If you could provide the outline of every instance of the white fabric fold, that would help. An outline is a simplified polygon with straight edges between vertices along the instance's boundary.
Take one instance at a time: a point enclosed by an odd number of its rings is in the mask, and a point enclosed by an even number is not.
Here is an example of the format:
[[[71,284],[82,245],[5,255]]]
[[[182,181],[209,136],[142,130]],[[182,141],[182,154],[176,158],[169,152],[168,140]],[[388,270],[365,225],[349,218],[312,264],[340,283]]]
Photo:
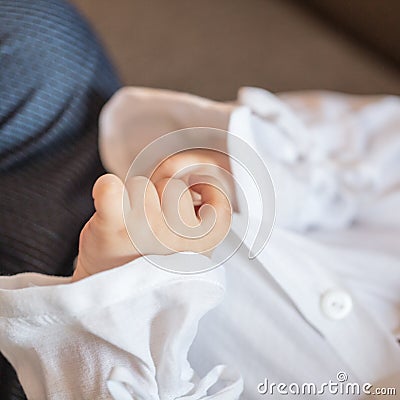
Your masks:
[[[247,123],[252,136],[249,141],[267,164],[274,180],[277,197],[277,225],[299,231],[322,229],[343,229],[355,223],[372,223],[384,226],[400,226],[400,218],[389,211],[398,203],[400,178],[398,164],[400,156],[400,98],[393,96],[354,96],[328,92],[300,92],[283,94],[278,97],[261,88],[240,88],[238,99],[240,105],[249,107],[252,113]],[[247,122],[233,118],[242,128]],[[237,131],[234,123],[229,129]]]
[[[197,385],[189,394],[179,398],[179,400],[194,400],[203,399],[230,400],[238,398],[243,390],[243,381],[239,374],[228,369],[226,366],[218,365],[211,370],[205,377],[198,381]],[[130,394],[134,389],[136,379],[128,369],[123,367],[114,367],[107,381],[107,386],[114,400],[133,400],[140,398],[134,397]],[[209,390],[219,382],[224,382],[226,386],[218,392],[208,396]],[[143,400],[147,398],[143,396]]]
[[[223,283],[223,269],[193,276],[168,273],[156,268],[143,257],[130,264],[92,276],[76,283],[69,283],[69,278],[46,277],[39,274],[28,273],[0,278],[0,349],[17,371],[20,380],[29,399],[109,399],[107,381],[115,367],[125,368],[134,378],[126,389],[133,399],[178,399],[196,390],[197,379],[187,360],[187,353],[196,334],[198,321],[204,314],[220,302],[224,292]],[[173,258],[176,264],[181,263],[179,254],[164,257]],[[238,376],[235,385],[241,384]]]
[[[207,126],[226,130],[228,126],[230,115],[235,106],[230,104],[220,103],[189,94],[165,90],[136,87],[126,87],[119,90],[104,107],[100,115],[99,125],[100,129],[99,138],[99,149],[102,161],[107,170],[115,174],[124,180],[133,160],[151,142],[161,136],[174,131],[186,128]]]

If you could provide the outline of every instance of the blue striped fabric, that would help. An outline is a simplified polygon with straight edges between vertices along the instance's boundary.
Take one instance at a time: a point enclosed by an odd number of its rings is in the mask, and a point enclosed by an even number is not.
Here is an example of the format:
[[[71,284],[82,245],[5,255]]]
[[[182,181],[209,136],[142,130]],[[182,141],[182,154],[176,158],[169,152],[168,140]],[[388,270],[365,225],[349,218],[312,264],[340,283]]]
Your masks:
[[[72,6],[60,0],[0,0],[0,273],[4,275],[27,271],[59,275],[70,275],[72,262],[76,254],[80,229],[93,211],[91,188],[96,178],[104,172],[98,156],[97,139],[97,120],[101,107],[120,85],[116,76],[100,45],[86,23]],[[14,372],[3,356],[0,360],[0,400],[25,398]]]

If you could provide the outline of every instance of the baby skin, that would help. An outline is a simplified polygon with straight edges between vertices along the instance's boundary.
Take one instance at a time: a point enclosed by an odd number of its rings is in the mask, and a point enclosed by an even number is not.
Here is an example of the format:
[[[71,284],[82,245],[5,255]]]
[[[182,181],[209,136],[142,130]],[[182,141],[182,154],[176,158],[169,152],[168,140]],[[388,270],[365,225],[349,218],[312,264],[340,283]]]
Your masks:
[[[229,191],[229,183],[210,175],[193,175],[180,179],[173,178],[176,172],[191,165],[206,164],[226,170],[230,169],[228,161],[211,152],[194,150],[173,156],[159,166],[150,179],[140,176],[131,177],[124,183],[116,176],[112,174],[103,175],[96,182],[93,188],[95,212],[82,230],[80,236],[78,257],[72,281],[77,281],[97,273],[123,265],[145,255],[166,255],[178,252],[189,251],[207,255],[223,240],[230,228],[232,210]]]

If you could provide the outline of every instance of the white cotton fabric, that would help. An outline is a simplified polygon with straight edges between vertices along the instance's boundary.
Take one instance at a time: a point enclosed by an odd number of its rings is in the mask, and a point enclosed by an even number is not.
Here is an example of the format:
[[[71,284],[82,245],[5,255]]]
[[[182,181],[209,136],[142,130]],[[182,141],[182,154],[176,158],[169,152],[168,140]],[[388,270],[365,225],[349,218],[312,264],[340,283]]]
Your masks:
[[[206,398],[208,386],[195,375],[187,360],[187,353],[196,333],[198,320],[221,300],[223,293],[223,269],[200,275],[186,276],[164,272],[157,268],[144,257],[125,266],[96,275],[75,283],[69,283],[70,278],[45,277],[34,273],[26,273],[2,279],[0,325],[0,340],[2,352],[18,371],[19,378],[29,399],[109,399],[112,392],[116,400],[125,399],[193,399]],[[237,398],[242,390],[242,379],[232,372],[221,395],[215,395],[217,399]],[[121,370],[133,377],[125,391],[115,389],[115,385],[125,381],[120,379]],[[210,386],[224,376],[223,371],[217,368],[207,375]],[[181,262],[179,253],[173,256],[177,265]]]
[[[101,156],[107,168],[123,178],[133,158],[147,142],[169,131],[192,126],[209,126],[229,130],[252,146],[266,162],[274,181],[277,195],[277,225],[265,250],[253,261],[248,260],[250,242],[247,237],[237,253],[225,263],[225,285],[222,268],[201,275],[183,276],[161,271],[144,259],[72,284],[65,278],[28,274],[0,278],[0,349],[16,369],[29,399],[117,399],[237,399],[242,389],[242,381],[236,371],[244,378],[243,400],[260,399],[257,387],[264,381],[302,384],[308,382],[319,385],[336,379],[338,372],[346,372],[349,382],[370,383],[382,387],[395,387],[400,394],[400,347],[396,339],[400,336],[400,190],[400,101],[396,96],[362,97],[322,92],[275,95],[257,88],[241,88],[237,104],[221,104],[184,94],[145,88],[125,88],[112,98],[101,116]],[[343,291],[351,297],[353,306],[347,317],[333,321],[320,305],[325,293],[333,290]],[[183,253],[165,257],[168,266],[187,262]],[[254,189],[237,173],[237,180],[248,194]],[[241,221],[240,211],[234,215],[233,232],[239,232]],[[306,396],[279,395],[275,392],[273,398],[311,398]],[[339,395],[325,393],[312,398],[333,399]],[[215,259],[230,243],[223,243],[214,255]],[[361,396],[340,395],[347,400]]]
[[[298,383],[313,382],[319,385],[334,379],[339,371],[347,372],[349,382],[370,382],[378,386],[396,387],[399,394],[400,370],[400,347],[398,342],[400,322],[400,259],[399,240],[400,226],[396,210],[400,209],[400,180],[394,171],[399,171],[400,154],[397,150],[400,143],[400,100],[396,97],[361,97],[319,92],[282,95],[279,99],[264,90],[253,88],[242,88],[238,95],[241,105],[250,108],[248,114],[239,108],[233,112],[229,129],[235,133],[240,132],[267,163],[273,178],[277,195],[277,225],[266,248],[254,262],[247,259],[246,248],[239,251],[226,265],[227,292],[224,301],[216,310],[209,313],[201,323],[199,333],[192,348],[191,359],[197,370],[207,369],[216,359],[240,369],[245,382],[244,399],[258,399],[257,386],[267,378],[271,382]],[[321,304],[324,294],[331,290],[341,290],[350,295],[354,304],[351,312],[345,319],[333,321],[324,314]],[[206,361],[198,356],[205,347],[210,355]],[[270,136],[281,139],[273,147],[269,141]],[[324,393],[320,398],[337,398],[334,394]],[[273,111],[267,115],[268,104]],[[352,175],[351,185],[346,179]],[[270,105],[275,97],[275,106]],[[344,398],[357,398],[349,395]]]

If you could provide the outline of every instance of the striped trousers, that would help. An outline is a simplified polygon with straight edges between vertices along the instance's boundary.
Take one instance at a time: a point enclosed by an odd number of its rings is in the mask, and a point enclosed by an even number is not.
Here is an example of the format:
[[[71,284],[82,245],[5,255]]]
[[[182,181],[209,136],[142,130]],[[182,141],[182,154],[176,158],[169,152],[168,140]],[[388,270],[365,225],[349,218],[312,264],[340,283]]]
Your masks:
[[[119,87],[119,82],[101,47],[88,26],[72,6],[61,0],[0,0],[0,274],[5,275],[28,271],[57,275],[71,275],[73,259],[76,255],[80,230],[93,211],[91,189],[96,178],[104,172],[99,158],[97,144],[97,132],[98,115],[102,106]],[[14,371],[2,355],[0,361],[0,400],[25,398]]]

